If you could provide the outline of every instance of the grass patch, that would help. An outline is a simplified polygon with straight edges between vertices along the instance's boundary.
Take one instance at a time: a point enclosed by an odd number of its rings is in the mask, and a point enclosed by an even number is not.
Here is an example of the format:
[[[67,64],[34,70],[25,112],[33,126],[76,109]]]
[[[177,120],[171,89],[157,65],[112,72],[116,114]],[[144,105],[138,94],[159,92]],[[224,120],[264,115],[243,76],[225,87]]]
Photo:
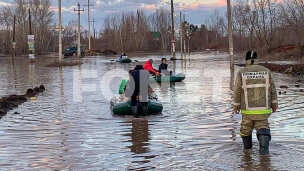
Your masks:
[[[62,59],[60,63],[59,59],[54,60],[53,62],[46,65],[44,66],[47,67],[55,67],[70,66],[77,66],[83,64],[83,62],[79,59],[70,60],[66,60]]]

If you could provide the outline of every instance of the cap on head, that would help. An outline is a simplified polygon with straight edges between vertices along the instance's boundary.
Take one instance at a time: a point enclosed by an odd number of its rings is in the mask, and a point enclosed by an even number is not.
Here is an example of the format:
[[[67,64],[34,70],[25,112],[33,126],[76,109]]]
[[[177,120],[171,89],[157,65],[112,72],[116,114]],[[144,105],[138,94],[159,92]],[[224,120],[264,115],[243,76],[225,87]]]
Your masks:
[[[257,59],[257,52],[253,51],[248,51],[246,54],[246,62],[248,60],[252,60]]]
[[[150,57],[149,61],[152,63],[153,63],[153,61]]]

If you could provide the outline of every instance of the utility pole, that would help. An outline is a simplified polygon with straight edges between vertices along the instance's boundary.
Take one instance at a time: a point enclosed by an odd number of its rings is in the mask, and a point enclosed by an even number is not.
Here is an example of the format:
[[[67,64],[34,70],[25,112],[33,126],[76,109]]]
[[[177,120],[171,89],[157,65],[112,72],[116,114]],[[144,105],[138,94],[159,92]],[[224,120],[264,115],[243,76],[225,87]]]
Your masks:
[[[171,18],[172,24],[171,29],[171,33],[172,47],[172,59],[174,60],[176,59],[175,54],[175,44],[174,29],[174,11],[173,0],[171,0]]]
[[[29,17],[29,29],[30,35],[32,35],[32,31],[31,22],[31,16],[30,9],[28,9]]]
[[[88,27],[89,31],[88,29],[89,44],[89,50],[91,50],[91,45],[90,38],[91,40],[90,29],[90,11],[89,7],[91,6],[95,6],[94,5],[90,5],[90,1],[89,3],[90,0],[88,0],[88,5],[84,5],[84,6],[88,6]]]
[[[29,32],[28,41],[29,53],[29,57],[31,60],[34,59],[34,36],[32,34],[31,19],[31,15],[30,8],[28,9],[29,17]]]
[[[59,37],[58,39],[59,43],[59,62],[63,61],[62,60],[62,18],[61,14],[62,16],[61,5],[61,0],[58,0],[59,12],[59,31],[58,29],[59,33],[58,31]]]
[[[95,44],[95,39],[96,39],[95,34],[95,30],[94,23],[96,22],[93,17],[93,21],[91,21],[93,24],[93,33],[94,31],[93,36],[93,40]]]
[[[121,34],[122,34],[121,27],[120,30],[120,37],[121,49],[121,53],[123,53],[123,44]]]
[[[180,12],[180,45],[181,59],[183,58],[183,49],[182,51],[183,46],[183,42],[182,37],[183,39],[182,32],[182,12]]]
[[[188,55],[190,55],[190,37],[191,37],[189,32],[188,35]]]
[[[15,44],[16,46],[15,37],[15,31],[16,19],[16,15],[14,15],[14,21],[13,30],[13,34],[12,49],[12,62],[14,66],[15,49]]]
[[[80,10],[80,5],[78,1],[78,10],[74,9],[74,11],[78,11],[78,39],[77,54],[77,55],[79,59],[81,55],[80,42],[80,11],[84,11],[84,9]]]
[[[184,42],[184,52],[186,55],[186,39],[185,31],[186,31],[185,28],[186,30],[185,25],[185,14],[183,14],[183,37],[184,36],[185,36],[185,37],[184,37],[183,38]]]
[[[137,46],[137,51],[139,48],[139,40],[138,40],[140,36],[139,35],[139,25],[140,21],[140,17],[139,13],[140,15],[138,8],[137,10],[137,42],[136,40]]]
[[[231,72],[233,70],[234,72],[234,64],[233,49],[233,43],[232,28],[232,24],[231,11],[231,7],[230,0],[227,0],[227,5],[228,21],[228,27],[229,43],[229,47],[230,63],[230,68]]]

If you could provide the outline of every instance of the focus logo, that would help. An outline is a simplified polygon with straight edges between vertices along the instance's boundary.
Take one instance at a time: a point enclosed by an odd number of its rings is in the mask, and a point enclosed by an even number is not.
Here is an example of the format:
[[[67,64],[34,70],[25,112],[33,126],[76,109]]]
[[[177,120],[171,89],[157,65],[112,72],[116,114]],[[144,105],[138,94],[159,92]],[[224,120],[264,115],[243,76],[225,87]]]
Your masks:
[[[230,69],[216,70],[205,69],[203,70],[187,70],[185,73],[186,77],[183,83],[177,82],[175,83],[176,87],[183,87],[183,94],[184,98],[183,101],[188,102],[201,102],[204,95],[210,97],[212,92],[212,99],[209,101],[218,102],[222,102],[222,88],[223,78],[231,78]],[[97,92],[96,85],[99,83],[100,90],[103,95],[109,102],[113,96],[118,95],[113,93],[110,88],[111,86],[111,82],[114,78],[131,79],[128,81],[134,82],[133,78],[129,78],[128,70],[117,68],[119,69],[113,69],[108,71],[102,76],[98,82],[97,74],[97,70],[83,70],[73,69],[73,102],[82,102],[83,98],[82,97],[83,92]],[[162,79],[159,85],[153,78],[149,82],[160,86],[161,90],[170,87],[170,83],[164,79]],[[147,86],[144,84],[139,84],[139,91],[147,92]],[[146,73],[140,72],[139,76],[141,80],[146,79]],[[120,81],[116,87],[112,87],[113,89],[118,90],[120,83]],[[91,80],[86,83],[82,83],[84,78],[88,78],[85,80]],[[177,91],[176,94],[180,94]]]

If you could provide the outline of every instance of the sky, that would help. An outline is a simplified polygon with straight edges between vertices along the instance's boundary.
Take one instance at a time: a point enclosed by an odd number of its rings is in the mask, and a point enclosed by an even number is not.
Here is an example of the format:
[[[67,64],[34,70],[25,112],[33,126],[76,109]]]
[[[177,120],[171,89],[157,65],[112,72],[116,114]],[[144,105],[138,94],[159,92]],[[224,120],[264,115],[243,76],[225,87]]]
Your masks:
[[[154,12],[157,8],[162,6],[164,8],[170,10],[170,0],[90,0],[90,9],[90,19],[91,21],[95,20],[94,25],[96,31],[102,30],[103,26],[103,21],[106,16],[114,13],[115,12],[136,12],[138,8],[143,10],[145,13],[150,14]],[[227,0],[173,0],[174,5],[175,21],[179,23],[179,13],[185,14],[185,20],[193,24],[198,25],[205,24],[206,22],[212,14],[212,12],[216,9],[222,14],[224,14],[227,8],[226,5]],[[78,20],[77,11],[73,11],[77,8],[78,1],[80,4],[80,8],[85,10],[81,14],[81,24],[84,29],[88,29],[88,7],[83,5],[88,5],[88,0],[62,0],[62,19],[65,25],[72,20]],[[58,18],[58,0],[51,0],[52,5],[49,9],[55,11],[55,18]],[[7,5],[13,3],[13,0],[0,0],[0,6]],[[90,22],[91,31],[93,29],[93,22]]]

